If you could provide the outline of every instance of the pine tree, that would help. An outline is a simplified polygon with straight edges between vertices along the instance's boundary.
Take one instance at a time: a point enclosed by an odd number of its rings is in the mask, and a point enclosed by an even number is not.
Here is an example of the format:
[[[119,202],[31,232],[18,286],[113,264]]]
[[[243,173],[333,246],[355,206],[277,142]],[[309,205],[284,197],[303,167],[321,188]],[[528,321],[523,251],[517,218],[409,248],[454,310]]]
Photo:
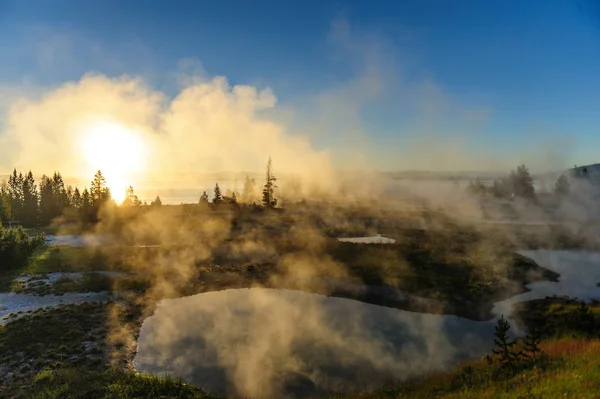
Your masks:
[[[124,200],[122,204],[124,206],[140,206],[141,202],[137,196],[136,194],[135,196],[134,190],[132,186],[129,186],[126,191],[126,195]]]
[[[588,305],[584,301],[580,301],[580,305],[576,311],[572,313],[572,320],[570,325],[579,331],[583,336],[589,336],[596,333],[600,330],[600,326],[597,317],[595,313],[590,311]]]
[[[485,194],[488,190],[488,187],[484,184],[478,178],[474,180],[476,181],[470,181],[466,188],[466,191],[472,194],[481,195]]]
[[[499,319],[495,328],[494,348],[492,352],[499,357],[499,361],[503,367],[508,367],[512,366],[519,356],[519,355],[511,350],[516,343],[516,340],[510,340],[508,333],[511,327],[508,321],[503,316]]]
[[[150,205],[153,206],[161,206],[162,204],[162,202],[159,196],[157,195],[154,201],[152,201]]]
[[[105,178],[100,170],[94,176],[93,182],[92,180],[90,190],[89,192],[92,203],[94,207],[98,208],[106,202],[110,201],[111,197],[110,191]]]
[[[223,198],[221,192],[218,183],[216,183],[214,191],[213,201],[211,201],[215,204],[221,203]]]
[[[0,185],[0,229],[2,221],[7,222],[11,219],[11,200],[8,183],[6,181],[2,181]]]
[[[30,170],[23,180],[22,184],[23,202],[23,223],[27,226],[32,226],[36,225],[38,218],[38,203],[39,199],[36,185],[31,171]]]
[[[262,202],[265,207],[270,208],[274,208],[277,204],[277,200],[274,196],[274,190],[277,186],[273,183],[276,181],[276,177],[273,175],[272,166],[272,161],[270,156],[269,158],[266,171],[265,184],[263,190],[263,195]]]
[[[507,198],[511,196],[513,192],[512,184],[509,178],[505,178],[494,181],[491,189],[494,196],[500,198]]]
[[[69,185],[66,187],[66,192],[67,196],[68,206],[70,207],[74,206],[72,204],[74,192],[73,186]]]
[[[524,198],[533,199],[535,198],[535,190],[533,184],[533,180],[526,166],[524,165],[519,165],[516,171],[512,171],[510,175],[510,180],[512,183],[513,188],[513,192],[515,196]]]
[[[231,203],[234,205],[238,205],[237,196],[235,192],[233,192],[231,198]]]
[[[255,194],[256,187],[256,183],[254,179],[251,179],[247,176],[246,176],[243,190],[241,198],[241,201],[248,204],[252,202],[254,198]]]
[[[93,200],[91,195],[89,191],[86,186],[81,196],[81,205],[79,209],[80,217],[83,222],[89,222],[93,220],[95,216],[93,213]]]
[[[61,215],[65,209],[69,206],[69,200],[67,192],[64,183],[63,179],[60,173],[55,172],[52,179],[52,184],[54,196],[54,201],[56,209],[55,217]]]
[[[82,203],[82,198],[78,188],[76,187],[73,192],[71,199],[71,206],[77,209],[78,209],[81,207]]]
[[[45,224],[49,223],[57,215],[58,211],[55,200],[53,182],[45,175],[43,175],[40,182],[40,196],[39,209],[41,222]]]
[[[90,200],[90,207],[88,219],[90,221],[97,221],[99,213],[102,207],[106,204],[111,201],[111,194],[109,189],[105,178],[99,169],[93,178],[89,192]]]
[[[208,204],[209,202],[209,198],[206,192],[207,191],[204,191],[199,200],[199,203],[202,204]]]
[[[15,168],[12,175],[9,178],[8,182],[10,198],[11,212],[11,220],[20,220],[23,215],[23,194],[22,190],[23,184],[23,177],[21,173],[18,174]]]
[[[530,359],[535,362],[540,359],[543,354],[543,350],[539,346],[541,341],[541,337],[538,328],[533,328],[530,334],[526,335],[523,341],[524,347],[524,354]]]

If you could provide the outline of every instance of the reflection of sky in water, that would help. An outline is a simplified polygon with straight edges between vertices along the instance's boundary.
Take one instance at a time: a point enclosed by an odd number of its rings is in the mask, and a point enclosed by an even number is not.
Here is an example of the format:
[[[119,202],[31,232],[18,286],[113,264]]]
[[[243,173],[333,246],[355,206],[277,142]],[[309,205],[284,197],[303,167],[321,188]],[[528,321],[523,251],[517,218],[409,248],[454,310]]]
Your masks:
[[[538,299],[542,299],[548,296],[567,296],[588,301],[591,299],[600,297],[600,289],[597,285],[600,280],[600,253],[573,251],[560,251],[539,250],[535,251],[522,251],[521,254],[532,259],[541,266],[560,274],[558,282],[545,281],[532,283],[527,286],[531,291],[520,294],[496,303],[492,312],[497,315],[503,314],[506,316],[510,314],[512,306],[517,303]],[[512,324],[516,330],[516,325]]]
[[[154,315],[145,321],[140,334],[138,355],[135,360],[136,369],[143,372],[158,373],[167,372],[218,393],[236,393],[245,395],[280,396],[290,392],[316,393],[328,388],[381,384],[387,379],[399,379],[450,366],[467,358],[478,357],[490,350],[494,321],[477,322],[448,315],[422,314],[378,306],[347,299],[328,297],[297,291],[254,288],[205,293],[189,297],[163,301]],[[512,303],[555,294],[588,298],[599,295],[600,289],[595,285],[600,279],[600,255],[551,251],[532,251],[524,253],[542,265],[562,274],[560,282],[531,284],[533,291],[496,304],[495,310],[508,315]],[[282,383],[293,379],[291,386]]]

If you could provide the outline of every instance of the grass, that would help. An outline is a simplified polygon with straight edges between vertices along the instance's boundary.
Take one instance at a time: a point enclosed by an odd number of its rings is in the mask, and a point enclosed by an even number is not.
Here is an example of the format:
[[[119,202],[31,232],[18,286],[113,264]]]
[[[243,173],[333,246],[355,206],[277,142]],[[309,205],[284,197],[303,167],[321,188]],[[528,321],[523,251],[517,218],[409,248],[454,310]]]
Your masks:
[[[95,249],[90,247],[77,247],[61,246],[51,247],[45,246],[32,256],[25,268],[21,270],[21,274],[32,274],[56,272],[100,270],[110,270],[113,266],[108,261],[101,251]]]
[[[600,368],[597,363],[600,356],[600,340],[572,340],[557,340],[544,342],[541,347],[548,355],[547,359],[539,365],[508,374],[499,373],[497,365],[490,365],[483,361],[470,363],[450,373],[441,373],[418,380],[410,381],[394,386],[390,386],[371,392],[334,396],[338,398],[358,398],[362,399],[381,398],[510,398],[518,399],[549,398],[600,398]]]
[[[487,319],[493,302],[514,294],[525,291],[526,284],[536,279],[556,280],[557,274],[540,267],[534,262],[513,252],[508,248],[495,246],[474,233],[465,233],[457,234],[453,231],[445,232],[406,231],[395,245],[379,244],[359,245],[350,243],[330,242],[326,252],[334,260],[347,268],[349,274],[370,285],[387,285],[395,287],[404,292],[439,300],[446,303],[445,312],[475,319]]]
[[[156,250],[141,248],[117,246],[89,247],[54,246],[44,246],[37,250],[18,270],[20,275],[56,272],[112,271],[130,271],[132,267],[136,266],[137,262],[143,262],[156,256]]]
[[[552,298],[544,299],[526,302],[515,305],[514,312],[522,322],[524,328],[531,330],[535,329],[540,332],[546,338],[559,338],[568,337],[591,338],[600,338],[600,303],[593,302],[582,307],[582,303],[574,299]]]
[[[129,290],[141,292],[148,288],[150,282],[142,276],[113,277],[97,273],[87,273],[91,271],[113,271],[125,269],[121,256],[135,256],[131,253],[136,249],[126,249],[119,251],[113,251],[112,257],[109,250],[85,247],[76,247],[60,246],[54,247],[44,246],[37,249],[29,259],[20,266],[4,270],[0,275],[0,292],[9,291],[24,293],[32,293],[41,295],[50,294],[62,294],[72,292],[81,292],[118,291]],[[16,277],[28,275],[41,275],[56,272],[80,272],[84,273],[81,279],[60,278],[55,284],[34,284],[25,289],[23,284],[14,281]]]
[[[183,384],[181,381],[168,378],[159,378],[139,375],[132,372],[127,372],[110,369],[102,371],[72,368],[60,370],[47,370],[38,374],[29,388],[22,392],[23,397],[34,399],[50,399],[61,398],[84,399],[91,398],[110,398],[131,399],[135,398],[162,399],[174,398],[185,399],[209,399],[213,397],[205,393],[202,389]]]
[[[89,352],[96,347],[102,347],[106,338],[108,330],[106,326],[107,312],[107,303],[84,303],[81,304],[40,309],[10,322],[0,328],[0,367],[11,370],[25,368],[22,373],[17,374],[16,378],[25,378],[47,366],[59,367],[69,364],[92,364],[96,360]],[[95,344],[86,346],[83,342],[91,342]]]
[[[2,269],[0,273],[0,292],[6,292],[14,288],[13,283],[15,278],[26,275],[39,274],[55,272],[67,272],[71,271],[76,272],[94,270],[111,270],[115,266],[108,262],[101,252],[88,248],[66,247],[54,247],[42,246],[34,251],[32,255],[24,262],[16,266]]]
[[[26,271],[37,258],[46,256],[47,247],[40,247],[34,251],[31,257],[30,257],[24,262],[18,265],[13,265],[10,267],[5,267],[0,270],[0,292],[5,292],[9,290],[15,278],[19,276],[27,273]]]
[[[118,303],[86,303],[42,309],[27,314],[0,327],[0,375],[11,372],[12,376],[0,381],[0,397],[31,398],[211,398],[199,388],[188,386],[174,379],[142,376],[119,367],[110,366],[109,352],[116,356],[122,355],[126,350],[111,333],[114,322],[122,329],[126,320],[141,319],[141,315]]]
[[[9,381],[0,382],[0,397],[55,398],[209,398],[203,391],[174,380],[140,376],[123,370],[130,355],[123,342],[111,343],[110,331],[123,331],[128,322],[138,322],[142,316],[114,303],[105,304],[90,303],[39,310],[12,321],[0,329],[0,379],[8,371],[15,373]],[[556,277],[530,261],[512,254],[508,248],[494,246],[470,232],[457,234],[453,229],[439,234],[419,231],[406,232],[396,245],[357,245],[328,240],[318,255],[329,257],[367,284],[392,286],[419,295],[436,297],[450,304],[458,304],[465,309],[454,309],[455,314],[470,308],[480,311],[505,291],[510,279],[524,285],[534,270],[548,280]],[[600,356],[600,344],[594,334],[583,334],[593,323],[579,323],[579,303],[559,300],[521,304],[525,327],[538,326],[547,332],[542,346],[548,355],[544,362],[509,374],[499,373],[497,367],[483,362],[471,362],[453,371],[386,386],[374,391],[340,394],[336,398],[473,398],[600,397],[600,368],[597,360]],[[86,272],[94,270],[126,270],[143,262],[147,272],[160,259],[178,259],[179,250],[186,254],[188,248],[172,247],[159,249],[42,247],[22,266],[3,271],[0,275],[0,287],[9,287],[15,276],[63,271]],[[278,261],[269,261],[265,264],[247,263],[223,255],[219,266],[210,264],[214,259],[202,260],[207,266],[196,263],[197,283],[201,283],[204,290],[248,285],[278,272]],[[35,286],[33,293],[64,293],[78,291],[145,291],[149,284],[147,280],[135,278],[113,278],[99,274],[85,274],[80,280],[62,279],[52,286]],[[124,353],[117,369],[106,355],[115,353],[115,348]],[[275,245],[275,253],[280,257],[286,253],[285,247]],[[600,313],[594,304],[588,310],[592,314]],[[493,270],[496,263],[501,263],[500,271]],[[113,313],[119,313],[119,318],[111,319]]]
[[[131,344],[131,340],[142,319],[141,308],[125,302],[93,302],[40,309],[26,314],[0,327],[0,376],[7,372],[13,372],[12,378],[3,381],[0,377],[0,397],[5,397],[30,386],[36,375],[49,370],[77,369],[84,373],[102,373],[115,367],[123,371],[132,360],[135,350]],[[20,393],[17,397],[31,397]]]
[[[43,281],[31,281],[27,284],[15,281],[11,286],[11,292],[40,295],[61,295],[69,293],[82,292],[112,292],[133,291],[138,293],[142,293],[149,287],[150,283],[148,279],[140,276],[110,276],[99,273],[89,272],[85,272],[80,278],[71,278],[67,276],[57,279],[53,284],[49,284]]]
[[[380,399],[389,398],[508,398],[514,399],[577,398],[600,398],[600,329],[596,323],[600,320],[600,304],[587,305],[587,311],[582,311],[581,304],[574,300],[555,298],[546,299],[519,304],[517,310],[522,315],[528,315],[523,321],[524,327],[529,330],[538,329],[543,340],[540,346],[544,353],[543,358],[535,362],[523,360],[512,369],[502,369],[497,364],[482,360],[469,362],[450,372],[443,372],[413,380],[392,384],[370,392],[358,392],[336,395],[332,398]]]

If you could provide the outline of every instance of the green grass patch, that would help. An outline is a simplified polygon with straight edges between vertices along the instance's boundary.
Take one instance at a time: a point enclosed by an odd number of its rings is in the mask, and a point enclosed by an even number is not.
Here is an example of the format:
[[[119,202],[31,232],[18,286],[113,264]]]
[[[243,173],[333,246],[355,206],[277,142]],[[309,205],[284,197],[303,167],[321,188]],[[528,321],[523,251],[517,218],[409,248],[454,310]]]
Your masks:
[[[600,325],[596,324],[600,319],[600,306],[597,302],[585,306],[575,300],[559,298],[547,298],[516,305],[517,314],[523,318],[524,327],[531,332],[534,328],[543,339],[539,346],[542,350],[537,360],[521,356],[509,367],[503,367],[492,357],[467,363],[450,372],[444,372],[393,384],[368,392],[354,392],[331,396],[335,398],[379,399],[388,398],[489,398],[539,399],[564,397],[569,398],[600,398]],[[521,341],[513,350],[517,354],[524,348]]]
[[[27,274],[27,270],[32,267],[32,263],[39,257],[46,257],[47,247],[41,247],[36,249],[30,257],[24,261],[10,267],[0,268],[0,292],[4,292],[9,291],[13,282],[15,278],[22,275]]]
[[[535,329],[541,333],[543,337],[552,338],[572,337],[573,336],[585,338],[600,338],[600,303],[596,302],[585,304],[574,299],[554,298],[543,299],[516,304],[514,309],[524,328],[531,330]]]
[[[100,270],[113,270],[115,265],[111,263],[101,250],[90,247],[79,247],[57,246],[55,247],[45,247],[33,255],[25,268],[22,270],[22,274],[32,274],[56,272]]]
[[[600,340],[571,340],[550,340],[542,343],[542,348],[547,354],[545,360],[530,367],[525,367],[513,372],[506,372],[499,368],[497,364],[488,364],[485,360],[470,362],[450,372],[443,372],[416,379],[389,385],[369,392],[353,392],[331,396],[331,398],[382,399],[413,398],[417,399],[436,398],[458,399],[483,398],[521,399],[570,398],[600,398],[600,368],[597,363],[600,356]]]
[[[68,398],[76,399],[93,398],[110,398],[131,399],[135,398],[162,399],[174,398],[183,399],[209,399],[214,397],[207,394],[201,389],[184,384],[180,381],[169,378],[160,378],[141,375],[131,372],[120,371],[112,368],[103,371],[80,368],[71,368],[58,370],[46,370],[37,375],[30,387],[20,390],[19,394],[23,397],[34,399],[45,399]]]

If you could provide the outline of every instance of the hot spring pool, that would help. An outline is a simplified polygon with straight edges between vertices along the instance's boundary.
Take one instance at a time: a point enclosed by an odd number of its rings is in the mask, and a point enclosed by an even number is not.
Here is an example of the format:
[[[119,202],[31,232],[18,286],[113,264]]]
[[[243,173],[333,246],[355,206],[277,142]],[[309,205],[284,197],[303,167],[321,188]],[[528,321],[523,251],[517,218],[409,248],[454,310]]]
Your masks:
[[[153,315],[145,320],[140,331],[138,352],[134,364],[139,372],[180,377],[183,381],[200,386],[217,394],[250,397],[280,397],[307,396],[345,388],[374,386],[391,379],[401,379],[449,367],[464,359],[478,357],[488,352],[491,346],[494,320],[478,322],[449,315],[424,314],[383,307],[347,299],[330,297],[298,291],[257,288],[218,291],[162,301]],[[549,269],[561,273],[560,281],[536,283],[529,286],[532,291],[496,303],[495,311],[509,317],[513,303],[554,295],[567,295],[588,299],[600,296],[600,254],[564,251],[528,251],[523,253]]]

